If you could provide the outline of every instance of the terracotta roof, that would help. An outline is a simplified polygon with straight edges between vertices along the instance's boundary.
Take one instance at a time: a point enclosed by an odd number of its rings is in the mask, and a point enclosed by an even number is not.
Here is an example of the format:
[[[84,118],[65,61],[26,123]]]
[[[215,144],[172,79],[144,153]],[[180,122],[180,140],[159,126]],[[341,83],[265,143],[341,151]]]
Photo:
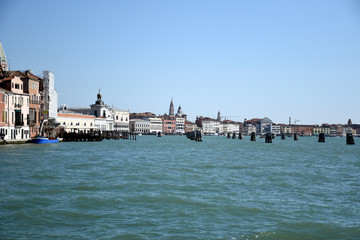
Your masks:
[[[21,78],[26,78],[27,76],[23,73],[20,71],[7,71],[6,73],[5,71],[5,76],[8,77],[12,77],[17,76]]]
[[[59,116],[57,117],[71,117],[80,118],[95,119],[95,116],[89,115],[77,114],[73,114],[65,113],[67,114],[61,113],[56,114]]]
[[[29,70],[25,71],[25,75],[30,78],[33,79],[37,80],[41,80],[43,79],[33,74],[29,71],[27,71]]]

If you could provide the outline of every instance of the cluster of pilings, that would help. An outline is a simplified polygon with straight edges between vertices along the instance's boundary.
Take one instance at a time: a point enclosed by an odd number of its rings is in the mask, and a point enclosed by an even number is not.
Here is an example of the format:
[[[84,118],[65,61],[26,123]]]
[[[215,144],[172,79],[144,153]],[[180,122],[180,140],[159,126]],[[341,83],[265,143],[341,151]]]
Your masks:
[[[191,131],[193,132],[188,132],[186,133],[186,137],[191,140],[195,140],[197,142],[202,142],[202,136],[201,131]]]
[[[353,145],[355,144],[354,140],[353,135],[352,133],[347,133],[346,136],[346,144],[349,145]],[[325,142],[325,135],[324,133],[320,133],[318,137],[318,142]]]
[[[108,140],[113,139],[117,140],[123,137],[122,136],[122,135],[120,131],[103,131],[101,135],[102,135],[103,139],[107,139]]]
[[[86,142],[97,141],[101,141],[104,139],[110,140],[111,139],[117,140],[119,139],[136,140],[136,133],[134,133],[127,131],[93,131],[89,133],[81,133],[69,132],[71,133],[64,132],[60,134],[60,137],[64,139],[63,140],[64,142],[77,141]]]
[[[102,141],[103,137],[101,135],[99,131],[95,131],[91,133],[79,133],[69,132],[71,133],[64,132],[62,136],[64,142],[77,141],[85,142]]]
[[[229,133],[231,132],[227,133],[227,138],[231,138],[234,139],[238,138],[239,139],[243,139],[243,137],[241,133],[238,134],[238,135],[235,133]]]
[[[122,139],[129,140],[136,140],[136,138],[137,134],[132,132],[126,131],[122,131],[121,133],[120,131],[121,137]]]
[[[346,144],[350,145],[354,145],[355,144],[353,135],[351,133],[347,133],[346,138]],[[274,133],[267,133],[265,136],[265,143],[272,143],[272,139],[276,138]],[[324,133],[320,133],[318,137],[318,142],[325,142],[325,135]],[[256,141],[256,133],[254,132],[252,132],[250,136],[250,141]],[[234,133],[228,133],[227,136],[227,138],[231,138],[235,139],[236,138],[236,134]],[[299,135],[296,133],[294,133],[293,136],[294,141],[298,141],[299,139]],[[286,135],[283,132],[281,135],[281,139],[284,140],[285,140]],[[239,135],[239,139],[242,139],[242,136],[240,132]]]

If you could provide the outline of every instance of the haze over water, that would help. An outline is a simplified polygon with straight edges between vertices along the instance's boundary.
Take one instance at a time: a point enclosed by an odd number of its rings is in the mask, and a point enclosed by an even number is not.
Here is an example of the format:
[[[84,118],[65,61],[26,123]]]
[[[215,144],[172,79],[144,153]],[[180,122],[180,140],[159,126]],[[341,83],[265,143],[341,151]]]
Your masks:
[[[14,145],[0,146],[0,239],[360,239],[360,141],[355,137],[355,145],[346,145],[345,138],[326,138],[326,143],[318,143],[315,137],[301,138],[296,143],[291,137],[283,141],[278,137],[270,144],[265,144],[263,138],[251,143],[246,137],[242,140],[219,137],[204,137],[201,143],[191,141],[182,136],[166,136],[159,138],[152,136],[138,136],[137,141],[123,140],[113,140],[93,143],[75,142],[50,145]]]

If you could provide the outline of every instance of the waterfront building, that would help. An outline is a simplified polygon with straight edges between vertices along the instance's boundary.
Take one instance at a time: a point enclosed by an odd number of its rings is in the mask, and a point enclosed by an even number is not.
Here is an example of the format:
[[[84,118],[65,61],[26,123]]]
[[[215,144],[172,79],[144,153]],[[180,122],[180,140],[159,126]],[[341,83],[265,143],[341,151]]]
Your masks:
[[[266,117],[260,120],[262,121],[259,122],[259,126],[257,127],[258,133],[262,135],[267,133],[271,133],[272,127],[272,121],[268,118]]]
[[[219,133],[219,128],[220,122],[214,119],[207,119],[203,121],[202,122],[202,130],[205,135],[215,135]]]
[[[150,132],[150,120],[140,119],[142,118],[137,118],[135,119],[130,119],[129,126],[130,124],[130,132],[138,134],[149,134]]]
[[[99,88],[99,91],[97,95],[97,99],[94,104],[90,105],[90,114],[94,116],[95,116],[95,126],[99,128],[101,132],[102,131],[113,131],[114,129],[114,120],[113,113],[114,113],[110,107],[104,103],[103,99],[102,101],[102,96]]]
[[[23,92],[29,94],[29,126],[31,134],[31,137],[35,137],[39,132],[41,120],[41,104],[42,104],[41,100],[42,80],[41,78],[35,75],[29,70],[24,72],[18,71],[7,71],[2,74],[7,78],[11,78],[16,76],[20,78],[23,83]]]
[[[277,124],[272,124],[271,129],[271,133],[272,133],[276,135],[280,135],[281,133],[281,125]]]
[[[184,134],[185,132],[185,123],[186,119],[182,117],[175,117],[175,132],[179,134]]]
[[[0,132],[3,133],[2,137],[4,140],[23,141],[30,139],[30,134],[28,122],[29,122],[29,94],[24,93],[24,85],[22,80],[17,76],[14,76],[6,78],[0,80],[0,86],[2,99],[1,110],[3,119],[2,120],[1,128]]]
[[[188,121],[186,121],[185,124],[185,132],[192,132],[198,130],[202,130],[200,129],[199,129],[195,123]]]
[[[307,136],[311,136],[313,134],[313,130],[314,126],[312,125],[291,125],[292,133],[297,133],[298,135]]]
[[[113,118],[109,117],[105,117],[101,116],[99,117],[95,117],[95,125],[101,132],[106,131],[113,131],[114,129],[114,123]]]
[[[44,119],[56,119],[57,117],[58,97],[57,91],[55,89],[55,84],[54,73],[53,73],[49,71],[43,71],[43,115]]]
[[[89,133],[95,130],[99,130],[100,128],[96,126],[95,125],[95,116],[82,114],[74,112],[67,110],[63,110],[58,113],[57,114],[57,119],[60,124],[59,127],[64,129],[65,132],[87,133]]]
[[[331,134],[331,129],[329,125],[327,125],[323,124],[322,126],[314,125],[313,128],[313,135],[317,136],[321,133],[324,133],[325,136],[330,136]]]
[[[257,118],[251,119],[246,121],[246,124],[250,124],[255,126],[256,128],[256,134],[259,135],[263,135],[267,133],[270,133],[272,128],[272,121],[268,118],[266,117],[261,119]]]
[[[219,125],[219,134],[235,133],[239,133],[240,127],[240,123],[229,120],[223,120]]]
[[[255,125],[250,123],[247,123],[243,125],[242,130],[242,134],[245,135],[251,135],[252,132],[255,132],[256,134],[257,129]]]
[[[29,95],[29,124],[31,135],[31,137],[35,137],[36,135],[40,134],[41,114],[41,95],[40,90],[42,87],[42,81],[44,80],[39,77],[34,75],[30,70],[26,71],[25,72],[26,77],[23,79],[24,83],[24,92],[28,93]]]
[[[163,133],[166,134],[174,134],[176,131],[176,123],[174,119],[170,118],[163,118]]]
[[[290,125],[281,125],[281,133],[287,134],[291,134],[292,133],[292,129]]]
[[[114,120],[114,130],[119,131],[129,131],[129,125],[130,115],[128,110],[121,110],[114,108],[112,108],[112,113]]]
[[[99,91],[97,95],[97,99],[95,102],[95,104],[90,105],[90,114],[96,116],[94,117],[112,118],[112,112],[109,106],[104,104],[104,101],[102,100],[102,96],[99,88]]]
[[[149,118],[150,126],[150,130],[149,130],[151,134],[162,133],[163,129],[163,122],[161,118],[155,117],[157,118]]]
[[[214,135],[219,133],[220,127],[220,122],[214,119],[208,117],[198,116],[197,117],[195,123],[198,127],[202,129],[203,133],[207,135]]]
[[[6,134],[7,136],[7,113],[6,109],[7,97],[6,90],[0,88],[0,140],[4,140],[5,136]]]
[[[334,124],[330,125],[330,135],[333,136],[342,136],[342,130],[343,126],[340,124]]]

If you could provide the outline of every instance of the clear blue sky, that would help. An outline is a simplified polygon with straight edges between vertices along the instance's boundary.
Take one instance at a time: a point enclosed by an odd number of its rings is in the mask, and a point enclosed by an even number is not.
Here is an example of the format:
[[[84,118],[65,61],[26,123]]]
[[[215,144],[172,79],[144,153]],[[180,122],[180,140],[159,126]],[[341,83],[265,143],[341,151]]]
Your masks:
[[[106,104],[135,112],[149,111],[159,114],[167,113],[172,96],[176,111],[180,103],[190,120],[194,121],[197,115],[216,117],[219,108],[223,116],[240,116],[232,119],[240,120],[266,116],[278,123],[288,123],[288,117],[302,120],[298,124],[345,123],[350,117],[354,123],[360,123],[360,1],[338,0],[260,1],[222,0],[217,1],[205,0],[151,1],[147,0],[109,1],[30,1],[0,0],[0,38],[12,70],[32,69],[35,74],[41,74],[43,70],[54,71],[60,104],[79,107],[94,103],[99,87]]]

